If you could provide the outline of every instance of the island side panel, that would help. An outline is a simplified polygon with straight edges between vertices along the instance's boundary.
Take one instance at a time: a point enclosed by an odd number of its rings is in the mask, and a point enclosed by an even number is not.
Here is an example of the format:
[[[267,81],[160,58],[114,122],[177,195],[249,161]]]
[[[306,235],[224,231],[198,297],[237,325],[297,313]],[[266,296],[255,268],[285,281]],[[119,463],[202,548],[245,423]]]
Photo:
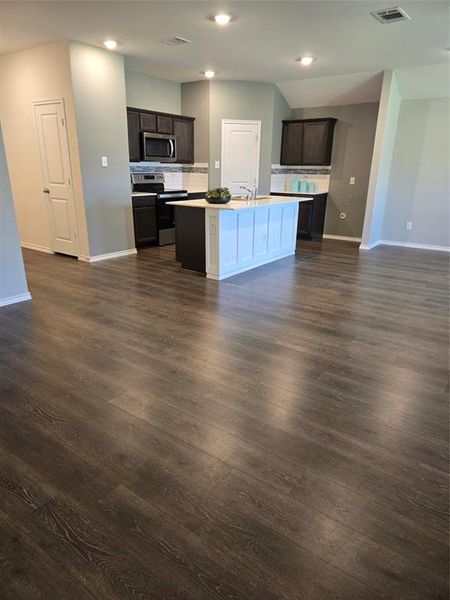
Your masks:
[[[205,273],[206,269],[205,242],[205,210],[191,207],[175,206],[175,213],[176,241],[176,260],[181,263],[182,267],[189,270]]]
[[[220,280],[276,260],[286,257],[295,253],[298,215],[298,203],[291,203],[282,205],[256,207],[248,210],[230,211],[207,209],[205,226],[206,236],[206,270],[208,278]]]

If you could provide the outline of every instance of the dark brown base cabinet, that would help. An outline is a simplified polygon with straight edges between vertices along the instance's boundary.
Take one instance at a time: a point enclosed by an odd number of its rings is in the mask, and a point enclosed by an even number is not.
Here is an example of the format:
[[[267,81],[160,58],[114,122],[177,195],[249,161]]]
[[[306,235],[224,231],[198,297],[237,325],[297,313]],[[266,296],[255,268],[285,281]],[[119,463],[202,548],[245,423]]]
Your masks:
[[[282,139],[280,165],[321,166],[327,166],[331,164],[331,158],[334,132],[334,128],[336,121],[335,117],[322,119],[283,120]]]
[[[175,135],[176,141],[176,162],[190,164],[194,163],[194,118],[155,112],[142,109],[127,107],[128,137],[130,162],[140,162],[142,158],[141,149],[141,136],[142,132],[146,132]]]
[[[135,247],[140,248],[157,245],[159,241],[159,237],[157,225],[156,204],[156,197],[152,194],[139,196],[132,196],[133,218],[135,241]],[[178,237],[180,234],[184,245],[186,239],[190,239],[190,236],[203,236],[203,247],[204,245],[204,231],[195,228],[191,231],[186,231],[186,227],[182,226],[181,235],[176,226],[176,244],[180,241]],[[206,192],[188,193],[188,200],[199,199],[203,199]],[[191,258],[187,257],[185,251],[183,260],[176,258],[184,263],[189,264]],[[204,211],[192,208],[191,210],[204,215]],[[182,211],[175,211],[175,223],[178,213],[182,214],[186,209]],[[192,270],[200,270],[191,266],[186,266]],[[191,259],[195,261],[199,258],[195,255]],[[195,226],[199,221],[195,221]],[[204,265],[204,256],[203,258],[203,267]]]
[[[323,234],[325,214],[326,210],[327,193],[314,195],[312,201],[303,202],[299,204],[299,214],[297,234],[297,239],[318,240],[322,239]],[[297,197],[311,197],[307,194],[293,193],[280,193],[276,192],[271,195]]]
[[[156,244],[158,240],[158,236],[156,214],[156,200],[155,196],[150,195],[148,196],[144,196],[132,197],[133,217],[135,240],[135,246],[138,248]]]
[[[176,260],[181,263],[182,268],[202,273],[206,273],[206,254],[205,231],[205,211],[194,207],[175,207],[176,251]]]

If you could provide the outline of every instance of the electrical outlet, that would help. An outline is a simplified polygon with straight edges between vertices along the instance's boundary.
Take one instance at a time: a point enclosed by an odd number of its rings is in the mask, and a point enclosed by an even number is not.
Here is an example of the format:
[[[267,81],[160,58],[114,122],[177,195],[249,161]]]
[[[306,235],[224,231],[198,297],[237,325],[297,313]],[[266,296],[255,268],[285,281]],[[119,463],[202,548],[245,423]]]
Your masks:
[[[411,231],[413,227],[413,223],[411,221],[407,221],[406,224],[406,230]]]
[[[350,178],[350,185],[354,185],[355,183],[355,177],[353,176],[351,177]]]
[[[102,155],[101,160],[102,167],[107,167],[108,165],[108,160],[107,156],[103,156]]]
[[[220,161],[215,161],[215,169],[220,169]]]

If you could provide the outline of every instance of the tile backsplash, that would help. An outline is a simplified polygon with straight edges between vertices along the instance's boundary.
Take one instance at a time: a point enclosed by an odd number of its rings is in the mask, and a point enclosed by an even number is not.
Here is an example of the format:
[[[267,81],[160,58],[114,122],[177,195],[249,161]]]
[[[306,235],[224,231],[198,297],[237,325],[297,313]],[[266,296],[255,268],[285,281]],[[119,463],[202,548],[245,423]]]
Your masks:
[[[174,189],[185,189],[190,192],[206,192],[208,189],[208,163],[196,163],[190,165],[171,163],[164,163],[138,162],[136,163],[130,163],[130,172],[148,172],[152,173],[159,172],[163,172],[165,177],[165,187],[167,190]]]
[[[271,192],[291,192],[292,188],[292,182],[295,180],[304,180],[316,183],[316,192],[323,193],[328,193],[331,167],[309,167],[272,165],[271,176]]]
[[[165,176],[165,189],[185,189],[190,192],[206,192],[208,188],[208,163],[195,163],[191,165],[168,163],[135,162],[130,164],[130,172],[163,172]],[[271,192],[290,192],[293,179],[305,180],[316,184],[316,192],[323,193],[328,192],[331,167],[323,167],[281,166],[274,164],[271,168]]]

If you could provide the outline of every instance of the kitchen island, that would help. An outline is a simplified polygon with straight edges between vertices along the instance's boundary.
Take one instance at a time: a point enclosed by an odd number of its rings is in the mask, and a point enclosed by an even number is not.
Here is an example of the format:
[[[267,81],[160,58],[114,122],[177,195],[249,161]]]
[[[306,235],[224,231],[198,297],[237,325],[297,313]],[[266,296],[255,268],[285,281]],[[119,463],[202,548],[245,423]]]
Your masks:
[[[251,200],[233,200],[226,204],[210,204],[204,199],[168,202],[175,207],[176,237],[176,258],[184,268],[203,273],[210,279],[220,280],[262,265],[294,254],[296,246],[299,203],[310,201],[309,197],[291,197],[266,196]]]

